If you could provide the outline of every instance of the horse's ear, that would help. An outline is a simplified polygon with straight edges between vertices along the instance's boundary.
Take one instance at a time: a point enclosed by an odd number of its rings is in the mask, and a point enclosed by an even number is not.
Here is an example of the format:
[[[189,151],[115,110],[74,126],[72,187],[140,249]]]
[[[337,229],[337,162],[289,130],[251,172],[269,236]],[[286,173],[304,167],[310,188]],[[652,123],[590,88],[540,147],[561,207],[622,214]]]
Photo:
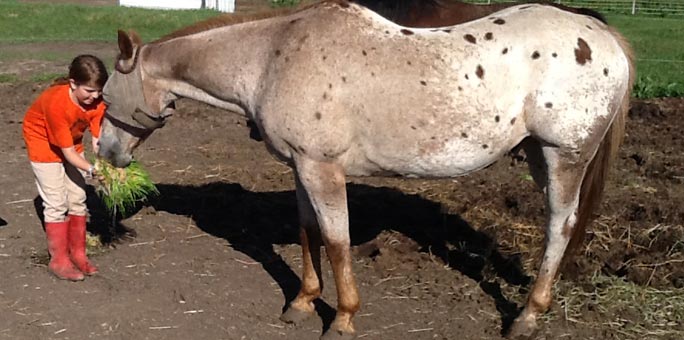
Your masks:
[[[138,34],[134,30],[130,30],[129,32],[129,36],[131,39],[135,47],[136,46],[140,46],[143,44],[142,41],[142,40]]]
[[[120,59],[126,60],[132,58],[134,51],[133,42],[128,34],[122,30],[118,30],[118,43],[120,51]]]

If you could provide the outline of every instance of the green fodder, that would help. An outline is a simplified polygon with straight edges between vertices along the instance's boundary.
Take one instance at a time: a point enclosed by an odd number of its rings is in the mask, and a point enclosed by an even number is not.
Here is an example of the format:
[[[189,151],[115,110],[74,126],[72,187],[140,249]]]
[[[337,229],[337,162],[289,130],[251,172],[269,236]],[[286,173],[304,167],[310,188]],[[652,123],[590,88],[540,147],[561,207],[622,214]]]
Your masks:
[[[118,168],[103,160],[96,160],[95,165],[96,171],[99,178],[100,184],[97,191],[109,212],[114,215],[118,212],[122,215],[126,215],[138,203],[144,201],[151,195],[158,195],[159,193],[149,175],[138,162],[133,162],[127,167],[122,169]]]

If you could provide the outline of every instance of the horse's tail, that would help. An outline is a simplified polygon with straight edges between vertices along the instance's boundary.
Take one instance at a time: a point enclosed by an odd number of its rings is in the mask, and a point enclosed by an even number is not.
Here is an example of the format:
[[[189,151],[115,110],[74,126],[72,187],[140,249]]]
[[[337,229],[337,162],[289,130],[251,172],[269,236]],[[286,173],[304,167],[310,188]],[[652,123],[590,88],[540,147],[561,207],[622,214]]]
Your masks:
[[[630,98],[635,76],[634,58],[632,48],[623,36],[611,27],[607,27],[619,44],[628,60],[629,74],[628,83],[621,102],[617,109],[615,116],[594,157],[588,166],[580,189],[579,200],[575,229],[566,250],[564,261],[569,259],[583,243],[587,226],[592,220],[592,215],[601,200],[606,179],[612,164],[617,155],[619,147],[623,139]]]

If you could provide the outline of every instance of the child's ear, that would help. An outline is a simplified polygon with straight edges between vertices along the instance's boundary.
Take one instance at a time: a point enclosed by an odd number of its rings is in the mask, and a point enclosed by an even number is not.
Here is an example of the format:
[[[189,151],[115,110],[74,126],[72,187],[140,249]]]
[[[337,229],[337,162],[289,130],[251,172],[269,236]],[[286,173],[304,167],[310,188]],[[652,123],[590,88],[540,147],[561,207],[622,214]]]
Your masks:
[[[70,88],[73,90],[75,90],[77,88],[77,84],[74,79],[69,79]]]

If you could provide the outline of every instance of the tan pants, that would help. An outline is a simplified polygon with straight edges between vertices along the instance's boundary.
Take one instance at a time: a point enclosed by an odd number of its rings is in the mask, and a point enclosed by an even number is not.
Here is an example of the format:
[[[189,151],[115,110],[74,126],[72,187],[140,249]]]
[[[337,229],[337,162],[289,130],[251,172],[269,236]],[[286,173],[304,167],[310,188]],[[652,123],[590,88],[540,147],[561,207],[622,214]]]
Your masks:
[[[70,164],[66,163],[46,163],[30,162],[35,176],[36,183],[40,196],[43,200],[44,212],[44,220],[49,223],[56,222],[61,222],[65,220],[67,214],[83,216],[87,216],[86,197],[86,184],[84,175],[81,171]]]

